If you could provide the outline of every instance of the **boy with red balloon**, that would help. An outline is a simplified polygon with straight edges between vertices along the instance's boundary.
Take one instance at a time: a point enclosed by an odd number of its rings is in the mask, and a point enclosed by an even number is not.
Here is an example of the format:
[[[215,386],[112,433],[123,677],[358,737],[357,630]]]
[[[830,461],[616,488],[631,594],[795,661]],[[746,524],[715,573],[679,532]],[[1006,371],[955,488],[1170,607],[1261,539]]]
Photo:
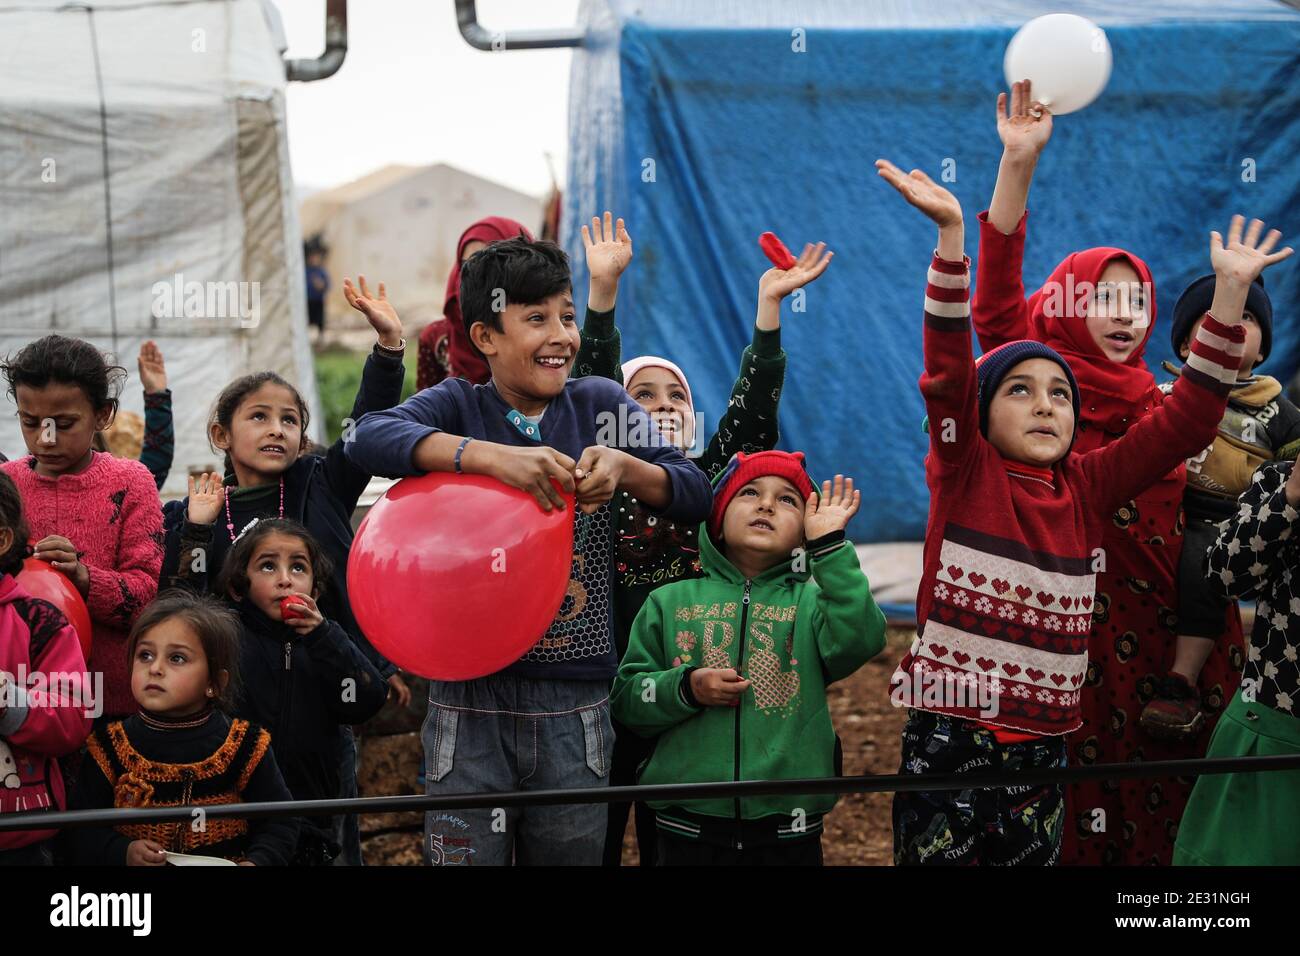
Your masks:
[[[487,476],[534,497],[546,517],[577,504],[570,580],[558,613],[522,656],[504,668],[492,667],[473,680],[432,680],[424,730],[428,794],[590,787],[607,784],[612,750],[608,687],[617,667],[610,606],[614,523],[609,502],[620,487],[675,522],[699,522],[707,515],[712,495],[705,475],[662,438],[644,411],[616,383],[600,378],[568,378],[580,344],[567,255],[553,243],[521,237],[491,244],[466,261],[461,278],[461,305],[466,332],[493,372],[485,386],[449,378],[391,410],[369,413],[358,423],[347,453],[354,462],[375,474],[399,477],[438,472]],[[433,864],[600,864],[607,808],[589,805],[430,813],[426,820],[426,859]],[[452,636],[458,644],[483,647],[485,659],[511,626],[516,602],[504,575],[492,578],[504,548],[496,535],[476,535],[455,541],[455,559],[462,565],[466,586],[446,598],[460,602],[484,578],[502,582],[476,629]],[[414,642],[438,641],[440,620],[411,621]],[[475,515],[446,508],[427,514],[431,529],[453,517],[472,525]],[[598,445],[598,435],[609,421],[625,423],[613,444]],[[398,587],[403,545],[392,541],[391,582]],[[368,587],[382,592],[385,578],[379,575]],[[366,587],[349,570],[352,590]]]

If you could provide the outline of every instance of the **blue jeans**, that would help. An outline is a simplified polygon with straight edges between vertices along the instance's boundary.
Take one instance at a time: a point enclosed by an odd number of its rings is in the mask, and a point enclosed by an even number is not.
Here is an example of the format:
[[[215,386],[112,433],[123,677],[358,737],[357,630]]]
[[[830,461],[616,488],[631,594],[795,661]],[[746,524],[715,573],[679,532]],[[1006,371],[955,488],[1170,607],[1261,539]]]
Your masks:
[[[334,818],[334,834],[341,847],[340,854],[332,863],[336,866],[363,866],[364,862],[361,854],[359,820],[357,814],[351,813]],[[355,737],[351,726],[345,725],[341,727],[343,740],[340,750],[340,798],[354,798],[358,796],[357,763],[357,750]]]
[[[426,763],[426,794],[433,795],[582,788],[608,785],[614,739],[609,709],[607,681],[534,679],[495,675],[467,682],[429,682],[429,711],[421,731]],[[607,821],[607,805],[597,804],[462,809],[426,812],[424,854],[429,865],[600,865]]]

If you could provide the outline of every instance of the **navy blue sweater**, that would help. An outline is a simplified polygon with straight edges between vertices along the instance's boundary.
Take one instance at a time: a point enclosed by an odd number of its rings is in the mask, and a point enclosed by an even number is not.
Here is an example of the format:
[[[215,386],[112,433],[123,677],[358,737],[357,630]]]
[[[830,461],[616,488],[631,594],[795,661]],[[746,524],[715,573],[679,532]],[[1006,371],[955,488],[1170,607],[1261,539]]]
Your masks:
[[[681,524],[702,522],[710,511],[712,491],[707,477],[678,451],[661,441],[656,427],[620,385],[606,378],[569,379],[563,392],[550,402],[540,423],[536,442],[523,435],[506,417],[512,410],[492,384],[475,386],[461,379],[449,379],[416,394],[398,407],[366,414],[358,423],[345,453],[357,467],[381,476],[404,477],[419,474],[411,459],[417,443],[435,431],[523,447],[547,445],[577,461],[585,449],[602,442],[665,469],[671,482],[672,500],[661,514]],[[607,504],[590,517],[575,513],[575,551],[569,592],[549,630],[527,654],[502,672],[516,676],[573,679],[612,679],[618,662],[612,635],[612,588],[615,523]],[[601,426],[625,422],[626,428]],[[616,444],[628,439],[633,445]]]

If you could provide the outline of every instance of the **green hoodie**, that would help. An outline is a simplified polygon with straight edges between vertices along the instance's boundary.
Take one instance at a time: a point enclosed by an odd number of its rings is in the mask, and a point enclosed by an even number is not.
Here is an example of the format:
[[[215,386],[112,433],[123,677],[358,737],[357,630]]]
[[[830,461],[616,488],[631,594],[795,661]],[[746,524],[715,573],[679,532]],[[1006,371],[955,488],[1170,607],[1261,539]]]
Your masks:
[[[833,776],[836,738],[826,701],[825,686],[851,674],[885,647],[885,623],[850,543],[837,544],[801,561],[783,562],[749,581],[721,554],[702,525],[698,533],[704,577],[672,583],[652,591],[636,619],[611,695],[614,716],[641,736],[659,738],[638,779],[641,785]],[[836,795],[781,795],[651,803],[657,810],[676,805],[701,815],[751,820],[803,810],[808,817],[831,810]],[[686,701],[680,685],[693,667],[732,667],[753,683],[737,707],[696,707]]]

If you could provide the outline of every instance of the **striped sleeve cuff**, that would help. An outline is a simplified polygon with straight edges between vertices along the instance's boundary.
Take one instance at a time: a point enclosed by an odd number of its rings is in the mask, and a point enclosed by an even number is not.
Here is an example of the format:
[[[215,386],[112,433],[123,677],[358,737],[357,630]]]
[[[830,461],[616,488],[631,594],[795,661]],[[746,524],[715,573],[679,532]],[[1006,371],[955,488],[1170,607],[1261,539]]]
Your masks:
[[[1222,395],[1226,395],[1235,383],[1244,352],[1245,329],[1240,324],[1229,326],[1221,323],[1208,311],[1205,318],[1192,343],[1189,356],[1184,366],[1183,375],[1191,378],[1200,385]]]
[[[964,331],[968,329],[970,316],[969,293],[969,257],[964,257],[962,262],[952,262],[943,259],[935,252],[928,272],[925,302],[925,317],[927,325],[941,331]]]

